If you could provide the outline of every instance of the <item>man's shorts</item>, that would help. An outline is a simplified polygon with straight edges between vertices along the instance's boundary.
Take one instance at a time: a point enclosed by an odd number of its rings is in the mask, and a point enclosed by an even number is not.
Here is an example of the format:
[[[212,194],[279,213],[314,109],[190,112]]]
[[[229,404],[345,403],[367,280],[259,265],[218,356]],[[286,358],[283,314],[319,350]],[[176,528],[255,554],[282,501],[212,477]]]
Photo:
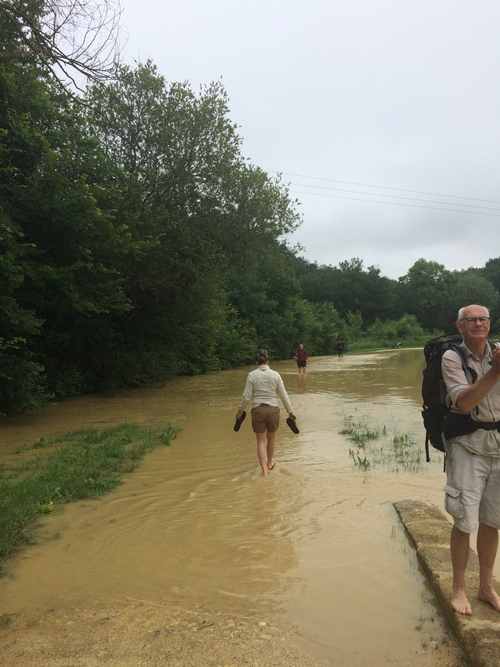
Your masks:
[[[298,368],[305,368],[307,364],[307,362],[305,361],[297,361],[297,364]]]
[[[274,432],[278,429],[279,423],[280,410],[278,407],[262,404],[251,409],[252,421],[252,425],[254,433]]]
[[[472,454],[460,444],[450,444],[447,451],[446,465],[447,473],[447,482],[445,490],[445,507],[447,511],[454,519],[454,524],[458,530],[467,533],[476,532],[479,523],[500,529],[500,458]]]

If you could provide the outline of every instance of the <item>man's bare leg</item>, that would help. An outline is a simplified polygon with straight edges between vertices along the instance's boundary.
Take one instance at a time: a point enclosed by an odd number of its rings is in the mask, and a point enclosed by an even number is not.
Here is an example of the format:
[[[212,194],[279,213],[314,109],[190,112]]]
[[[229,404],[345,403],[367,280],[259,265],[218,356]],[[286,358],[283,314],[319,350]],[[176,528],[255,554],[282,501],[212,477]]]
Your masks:
[[[263,476],[266,477],[268,473],[267,443],[267,433],[266,432],[262,433],[256,433],[257,447],[257,456],[262,472]]]
[[[495,610],[500,612],[500,597],[495,590],[493,586],[493,569],[498,547],[498,530],[490,526],[484,524],[480,524],[477,539],[477,549],[480,567],[480,582],[478,595],[479,599],[491,605]]]
[[[267,432],[267,462],[268,470],[272,470],[274,466],[274,450],[275,438],[276,432]]]
[[[451,604],[454,610],[461,614],[468,615],[472,614],[471,606],[466,594],[465,587],[465,573],[468,561],[469,547],[469,534],[459,530],[454,526],[451,531],[450,548],[453,573],[453,591],[451,600]]]

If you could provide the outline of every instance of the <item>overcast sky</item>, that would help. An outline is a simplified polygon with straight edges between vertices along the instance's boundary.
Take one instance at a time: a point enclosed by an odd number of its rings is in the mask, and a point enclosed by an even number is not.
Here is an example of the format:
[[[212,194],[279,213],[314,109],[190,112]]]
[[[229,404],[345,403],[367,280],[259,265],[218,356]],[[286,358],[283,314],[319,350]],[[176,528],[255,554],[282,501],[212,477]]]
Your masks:
[[[500,11],[499,0],[346,0],[122,0],[125,43],[121,58],[126,62],[153,60],[168,80],[189,80],[195,86],[221,77],[230,97],[231,117],[239,126],[245,155],[268,171],[281,171],[301,205],[303,224],[293,238],[303,246],[306,259],[329,265],[356,256],[379,267],[384,275],[395,278],[404,274],[418,257],[435,260],[452,269],[483,265],[491,257],[500,256]]]

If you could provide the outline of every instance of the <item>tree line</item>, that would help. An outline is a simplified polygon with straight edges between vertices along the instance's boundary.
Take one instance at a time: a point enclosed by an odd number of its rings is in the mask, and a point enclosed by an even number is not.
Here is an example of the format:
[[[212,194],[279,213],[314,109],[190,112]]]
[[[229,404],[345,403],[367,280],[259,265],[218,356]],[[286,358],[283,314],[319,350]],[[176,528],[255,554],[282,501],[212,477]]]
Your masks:
[[[421,258],[398,281],[383,277],[377,267],[365,267],[358,257],[333,267],[307,262],[287,239],[301,222],[297,203],[280,177],[273,177],[245,158],[236,124],[231,120],[227,93],[219,81],[195,91],[189,83],[167,82],[151,61],[130,67],[124,65],[106,66],[102,44],[94,58],[84,47],[67,52],[56,42],[64,27],[76,25],[61,10],[71,11],[76,5],[37,0],[0,1],[0,412],[6,414],[29,409],[48,399],[153,382],[175,374],[193,374],[250,362],[257,347],[267,347],[274,357],[288,357],[296,342],[303,341],[311,354],[331,354],[339,334],[352,341],[368,335],[378,340],[413,339],[433,330],[447,330],[459,305],[476,301],[489,305],[498,318],[500,279],[500,258],[490,260],[485,267],[456,272]],[[67,86],[76,60],[77,72],[88,76],[88,86],[79,93]]]

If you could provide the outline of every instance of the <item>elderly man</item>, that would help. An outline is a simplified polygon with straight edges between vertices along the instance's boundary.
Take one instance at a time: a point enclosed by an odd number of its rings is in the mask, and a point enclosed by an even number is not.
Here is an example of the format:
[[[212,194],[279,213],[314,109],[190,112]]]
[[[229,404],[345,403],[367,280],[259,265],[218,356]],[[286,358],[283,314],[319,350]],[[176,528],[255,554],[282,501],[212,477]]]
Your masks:
[[[447,399],[451,408],[451,420],[469,424],[466,428],[458,428],[455,432],[468,431],[447,439],[447,479],[445,505],[454,520],[451,536],[450,546],[453,575],[453,590],[451,603],[456,612],[467,615],[473,613],[465,589],[465,576],[469,551],[469,536],[477,530],[477,550],[480,566],[479,599],[491,605],[495,610],[500,611],[500,598],[492,584],[494,564],[497,552],[500,523],[500,380],[500,349],[491,346],[488,340],[490,328],[490,318],[488,308],[480,305],[470,305],[459,309],[457,327],[463,338],[462,346],[464,354],[463,360],[458,352],[451,350],[445,352],[442,359],[442,372],[447,391]]]

